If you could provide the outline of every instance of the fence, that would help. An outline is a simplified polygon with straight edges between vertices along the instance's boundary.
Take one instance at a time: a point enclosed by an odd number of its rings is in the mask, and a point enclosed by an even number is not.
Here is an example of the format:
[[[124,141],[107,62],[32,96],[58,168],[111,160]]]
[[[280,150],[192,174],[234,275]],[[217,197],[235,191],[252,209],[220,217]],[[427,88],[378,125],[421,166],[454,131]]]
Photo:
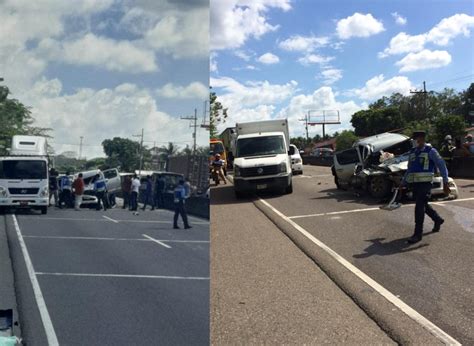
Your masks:
[[[188,155],[186,156],[177,156],[169,158],[168,171],[182,174],[190,180],[191,185],[196,187],[198,193],[202,194],[206,192],[209,187],[209,168],[208,157],[203,155],[197,156]]]

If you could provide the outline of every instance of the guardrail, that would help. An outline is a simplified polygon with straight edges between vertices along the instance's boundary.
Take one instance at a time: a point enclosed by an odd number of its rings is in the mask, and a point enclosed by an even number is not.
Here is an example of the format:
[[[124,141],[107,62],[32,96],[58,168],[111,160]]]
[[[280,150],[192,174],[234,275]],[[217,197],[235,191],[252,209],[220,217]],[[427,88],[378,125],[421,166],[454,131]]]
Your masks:
[[[474,178],[474,156],[469,157],[457,157],[453,158],[449,168],[449,172],[451,176],[459,178]]]
[[[333,165],[333,157],[326,157],[306,156],[302,156],[303,164],[306,165],[326,166],[330,166],[329,167]]]

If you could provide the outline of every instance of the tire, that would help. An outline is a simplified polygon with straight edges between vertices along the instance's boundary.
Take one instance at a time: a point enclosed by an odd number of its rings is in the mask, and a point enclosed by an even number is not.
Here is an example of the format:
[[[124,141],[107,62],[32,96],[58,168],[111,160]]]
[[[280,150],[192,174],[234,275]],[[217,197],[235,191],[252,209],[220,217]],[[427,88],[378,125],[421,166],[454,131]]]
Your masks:
[[[285,193],[288,194],[292,194],[293,192],[293,186],[292,181],[289,186],[285,188]]]
[[[238,199],[240,199],[244,197],[244,193],[240,191],[234,191],[235,193],[235,197]]]
[[[378,176],[380,177],[372,177],[368,183],[368,190],[371,196],[378,199],[386,197],[390,195],[391,188],[392,184],[390,181],[383,176]]]
[[[339,180],[337,176],[338,175],[334,175],[334,182],[336,186],[336,187],[338,190],[342,190],[342,188],[339,182]]]
[[[41,207],[41,213],[42,215],[46,215],[48,210],[48,207]]]

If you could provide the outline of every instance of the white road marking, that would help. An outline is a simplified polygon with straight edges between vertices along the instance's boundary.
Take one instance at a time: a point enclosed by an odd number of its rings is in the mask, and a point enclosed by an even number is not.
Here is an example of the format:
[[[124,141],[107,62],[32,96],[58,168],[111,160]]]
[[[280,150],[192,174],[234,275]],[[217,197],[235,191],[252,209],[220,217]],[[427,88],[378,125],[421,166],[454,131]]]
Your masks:
[[[209,280],[209,277],[194,277],[172,276],[149,275],[117,274],[110,274],[88,273],[70,273],[48,272],[36,272],[36,275],[51,276],[65,276],[88,277],[105,277],[128,278],[140,278],[161,279],[165,279],[186,280]]]
[[[142,235],[150,240],[167,248],[171,248],[172,247],[168,245],[159,240],[153,238],[145,234],[142,234]]]
[[[287,217],[290,219],[294,219],[314,217],[327,216],[337,215],[371,211],[384,211],[377,207],[371,207],[367,208],[355,209],[350,210],[338,211],[322,213],[310,214],[291,216]],[[449,203],[461,202],[468,201],[473,201],[474,197],[468,198],[449,200],[442,201],[436,202],[430,202],[430,204],[437,205],[441,205]],[[404,204],[400,207],[414,207],[414,203],[409,204]]]
[[[25,243],[17,220],[15,215],[12,215],[13,222],[15,227],[20,246],[25,262],[27,269],[28,274],[33,288],[34,294],[44,328],[48,343],[48,345],[53,346],[59,345],[59,344],[51,319],[38,281],[35,272],[28,250]]]
[[[107,222],[111,220],[97,219],[92,219],[70,218],[65,218],[43,217],[37,217],[39,218],[31,217],[22,217],[23,220],[27,219],[28,220],[45,220],[68,221],[80,221],[103,222]],[[132,223],[149,223],[168,224],[172,224],[173,222],[172,220],[168,221],[160,220],[113,220],[119,223],[125,222]],[[208,221],[202,221],[198,219],[191,218],[188,216],[189,219],[192,220],[193,224],[207,225],[211,222]],[[197,219],[199,221],[193,221]]]
[[[23,235],[23,238],[56,239],[79,240],[99,240],[122,241],[152,241],[151,239],[135,238],[118,238],[96,237],[92,237],[70,236],[51,236]],[[158,240],[162,242],[186,243],[208,243],[211,241],[199,240],[174,240],[168,239],[162,240]]]
[[[458,341],[442,330],[415,310],[409,306],[389,291],[330,248],[324,243],[315,237],[302,227],[279,211],[266,201],[260,198],[258,199],[280,217],[291,225],[312,242],[324,251],[359,278],[365,282],[390,302],[402,311],[412,319],[417,322],[439,339],[446,344],[451,345],[461,345]]]
[[[120,222],[107,216],[103,215],[103,219],[104,218],[115,223],[119,223]]]

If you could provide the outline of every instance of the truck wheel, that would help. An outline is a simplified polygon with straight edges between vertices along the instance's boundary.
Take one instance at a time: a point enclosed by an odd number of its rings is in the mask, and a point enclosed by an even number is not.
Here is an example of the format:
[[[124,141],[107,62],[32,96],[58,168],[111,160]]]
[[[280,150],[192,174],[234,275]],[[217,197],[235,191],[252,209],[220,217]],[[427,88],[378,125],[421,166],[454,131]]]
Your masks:
[[[293,192],[293,188],[292,181],[289,186],[285,189],[285,193],[287,194],[291,194]]]
[[[43,215],[47,214],[48,208],[49,207],[41,207],[40,211],[41,209],[41,214]]]
[[[374,177],[369,181],[368,185],[368,189],[371,196],[375,198],[382,198],[386,197],[390,194],[391,186],[391,182],[383,176],[378,176],[380,177]]]

